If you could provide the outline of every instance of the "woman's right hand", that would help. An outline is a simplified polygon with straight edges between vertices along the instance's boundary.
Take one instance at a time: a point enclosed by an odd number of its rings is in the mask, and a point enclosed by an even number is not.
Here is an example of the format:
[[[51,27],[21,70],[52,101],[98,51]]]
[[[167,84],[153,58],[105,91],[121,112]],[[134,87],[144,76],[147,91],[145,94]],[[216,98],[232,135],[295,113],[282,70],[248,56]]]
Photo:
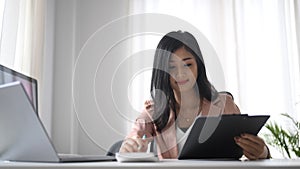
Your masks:
[[[146,152],[147,150],[149,141],[147,139],[143,139],[139,137],[135,137],[137,138],[128,138],[124,140],[120,148],[119,152]]]

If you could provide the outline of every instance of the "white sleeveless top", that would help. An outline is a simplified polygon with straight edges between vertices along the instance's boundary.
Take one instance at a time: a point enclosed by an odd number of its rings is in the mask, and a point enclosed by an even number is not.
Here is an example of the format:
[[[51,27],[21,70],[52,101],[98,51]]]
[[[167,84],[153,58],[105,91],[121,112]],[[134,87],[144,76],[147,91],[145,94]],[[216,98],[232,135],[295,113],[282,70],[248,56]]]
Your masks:
[[[178,148],[178,152],[180,153],[185,143],[187,138],[194,123],[185,131],[187,132],[181,131],[183,130],[179,128],[177,122],[176,124],[176,139]],[[198,116],[195,119],[200,116],[201,116],[202,112],[200,112]]]

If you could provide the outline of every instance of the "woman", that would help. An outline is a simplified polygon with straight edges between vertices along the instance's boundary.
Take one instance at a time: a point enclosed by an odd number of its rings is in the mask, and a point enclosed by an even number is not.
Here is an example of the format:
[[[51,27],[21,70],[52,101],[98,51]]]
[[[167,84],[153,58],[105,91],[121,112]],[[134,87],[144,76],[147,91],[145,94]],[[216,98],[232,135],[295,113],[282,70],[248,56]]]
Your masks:
[[[240,110],[235,104],[231,96],[227,94],[219,94],[213,86],[208,80],[202,55],[198,44],[193,35],[187,32],[176,31],[166,34],[160,41],[157,47],[154,60],[151,84],[151,91],[152,101],[146,101],[144,110],[137,119],[133,128],[129,135],[125,138],[119,152],[131,152],[146,151],[148,142],[155,139],[157,146],[158,155],[160,159],[167,158],[177,158],[179,152],[183,145],[181,139],[192,124],[194,120],[197,116],[217,116],[223,114],[240,114]],[[248,134],[244,134],[239,137],[233,138],[235,141],[243,150],[244,155],[251,160],[265,158],[269,158],[269,151],[262,139],[257,136]],[[141,139],[144,135],[148,139]]]

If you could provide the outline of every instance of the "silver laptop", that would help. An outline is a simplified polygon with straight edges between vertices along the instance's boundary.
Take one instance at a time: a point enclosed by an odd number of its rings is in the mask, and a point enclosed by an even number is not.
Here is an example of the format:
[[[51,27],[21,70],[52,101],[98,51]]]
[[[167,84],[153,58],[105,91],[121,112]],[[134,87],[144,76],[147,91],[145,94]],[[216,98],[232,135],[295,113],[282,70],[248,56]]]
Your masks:
[[[56,151],[35,111],[30,99],[20,81],[0,85],[0,160],[17,161],[53,162],[72,162],[95,161],[110,161],[115,160],[115,157],[102,155],[80,156],[82,155],[68,155],[60,156]]]

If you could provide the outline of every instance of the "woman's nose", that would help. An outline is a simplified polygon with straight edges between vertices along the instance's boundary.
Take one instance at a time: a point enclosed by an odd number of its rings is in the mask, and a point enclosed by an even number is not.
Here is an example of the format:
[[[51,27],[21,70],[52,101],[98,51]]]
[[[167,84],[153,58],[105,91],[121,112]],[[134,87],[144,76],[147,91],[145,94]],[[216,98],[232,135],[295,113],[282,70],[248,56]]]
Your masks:
[[[177,68],[176,77],[182,77],[186,75],[186,71],[185,68],[180,66],[180,67]]]

